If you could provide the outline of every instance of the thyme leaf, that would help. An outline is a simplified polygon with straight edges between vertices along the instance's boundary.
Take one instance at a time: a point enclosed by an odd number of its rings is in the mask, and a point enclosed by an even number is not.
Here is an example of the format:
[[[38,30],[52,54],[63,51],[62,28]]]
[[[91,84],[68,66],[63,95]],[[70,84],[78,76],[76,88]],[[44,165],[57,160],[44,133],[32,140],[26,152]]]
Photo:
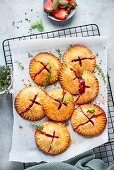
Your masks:
[[[34,56],[30,53],[28,53],[28,57],[31,58]]]
[[[81,70],[79,69],[76,70],[78,71],[76,72],[81,73]]]
[[[69,47],[72,47],[74,45],[70,44]]]
[[[21,124],[19,127],[21,130],[23,128]]]
[[[67,119],[63,122],[67,127],[69,124],[69,123]]]
[[[97,54],[96,52],[95,57],[99,56],[98,52]]]
[[[91,114],[95,112],[95,109],[90,109],[92,110],[88,109],[87,112],[87,113],[91,113]]]
[[[60,104],[64,104],[62,103],[67,104],[69,103],[66,101],[62,101],[61,97],[60,99],[59,97],[57,100]]]
[[[15,25],[15,21],[13,21],[12,23],[13,27]]]
[[[54,85],[55,87],[57,84],[57,82],[55,82]]]
[[[57,99],[60,104],[64,103],[63,102],[61,98],[59,98]]]

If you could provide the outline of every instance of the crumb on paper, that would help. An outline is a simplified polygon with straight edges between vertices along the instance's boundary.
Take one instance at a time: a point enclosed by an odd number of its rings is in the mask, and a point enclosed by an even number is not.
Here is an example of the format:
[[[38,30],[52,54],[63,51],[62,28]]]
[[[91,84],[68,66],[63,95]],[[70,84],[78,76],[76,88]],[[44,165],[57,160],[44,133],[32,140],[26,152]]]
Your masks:
[[[27,87],[28,86],[26,82],[22,83]]]
[[[72,145],[73,144],[76,144],[75,140],[71,140]]]
[[[104,104],[106,103],[106,99],[103,95],[102,99],[99,99],[99,103],[100,101],[103,105]]]
[[[44,116],[42,119],[44,121],[46,121]]]
[[[78,144],[80,144],[84,141],[80,140],[76,141],[72,136],[71,141],[71,143],[75,145]]]

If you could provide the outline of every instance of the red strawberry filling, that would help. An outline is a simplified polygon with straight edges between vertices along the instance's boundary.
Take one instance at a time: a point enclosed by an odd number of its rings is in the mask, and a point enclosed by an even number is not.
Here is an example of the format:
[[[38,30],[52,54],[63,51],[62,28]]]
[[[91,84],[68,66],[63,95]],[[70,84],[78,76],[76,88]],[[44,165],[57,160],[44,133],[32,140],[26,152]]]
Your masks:
[[[40,130],[37,130],[36,133],[38,133],[42,135],[44,135],[48,137],[52,138],[52,139],[48,152],[51,150],[51,146],[54,140],[54,138],[58,139],[59,137],[60,136],[55,136],[55,130],[53,131],[53,135],[47,133]]]
[[[54,130],[53,135],[47,133],[40,130],[37,130],[36,133],[38,133],[42,135],[44,135],[48,137],[55,138],[59,138],[59,136],[55,136],[55,132]]]
[[[89,60],[95,59],[95,57],[93,58],[83,58],[81,59],[79,55],[78,58],[79,59],[75,59],[71,60],[71,62],[75,62],[79,61],[79,64],[81,68],[82,66],[82,60],[90,59]]]
[[[30,110],[34,104],[41,105],[42,106],[38,101],[37,103],[36,99],[38,95],[38,94],[35,95],[33,100],[29,100],[33,102],[27,107],[25,111],[21,112],[20,115],[22,115],[26,112]]]
[[[81,82],[79,80],[79,93],[80,93],[77,98],[76,101],[76,103],[79,99],[81,95],[82,96],[85,92],[86,88],[90,88],[90,87],[85,85],[85,80]]]
[[[85,93],[85,89],[87,88],[91,88],[90,87],[85,85],[85,80],[81,81],[83,82],[79,82],[79,93],[81,94]]]
[[[93,115],[91,118],[87,117],[81,107],[80,108],[80,109],[84,116],[85,115],[88,119],[88,121],[84,123],[82,123],[76,126],[76,128],[74,128],[74,131],[79,128],[79,127],[84,125],[90,122],[91,123],[92,123],[94,127],[94,122],[90,119],[96,118],[104,114],[105,113],[101,113],[97,115]]]
[[[63,94],[62,100],[58,108],[58,111],[61,107],[63,103],[66,107],[67,105],[68,104],[64,102],[64,98],[66,94],[66,92],[63,88],[63,91],[62,96]]]
[[[82,109],[83,108],[79,107],[84,116],[86,116],[90,122],[94,125],[94,122],[88,117],[86,115]]]
[[[75,80],[77,78],[77,74],[75,70],[72,68],[70,68],[71,72],[72,70],[75,76],[73,80]]]
[[[48,71],[49,73],[50,71],[47,67],[48,63],[46,66],[43,62],[39,61],[34,60],[36,59],[32,59],[36,62],[40,62],[39,63],[44,66],[43,67],[38,73],[34,73],[33,72],[32,77],[34,81],[37,75],[38,76],[44,69]]]
[[[50,97],[47,93],[46,95],[51,98],[51,99],[56,101],[56,102],[60,103],[58,107],[58,111],[61,107],[63,103],[66,107],[67,105],[67,104],[64,100],[65,94],[66,96],[66,92],[63,88],[63,92],[62,95],[63,95],[62,99],[58,100],[60,99],[56,99],[51,96]]]

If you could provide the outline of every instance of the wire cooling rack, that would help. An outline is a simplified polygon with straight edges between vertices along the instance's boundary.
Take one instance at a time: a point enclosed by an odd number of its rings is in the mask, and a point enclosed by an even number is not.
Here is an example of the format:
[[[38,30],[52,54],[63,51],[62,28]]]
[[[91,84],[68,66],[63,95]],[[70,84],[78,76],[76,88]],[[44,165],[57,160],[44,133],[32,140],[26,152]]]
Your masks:
[[[6,65],[9,65],[13,70],[12,55],[10,45],[11,41],[17,41],[31,39],[41,39],[56,38],[77,37],[83,37],[96,36],[100,36],[100,34],[98,26],[95,24],[87,24],[89,25],[84,25],[75,27],[58,30],[54,31],[41,33],[39,34],[35,34],[19,37],[12,38],[4,40],[2,46],[3,44],[3,49]],[[93,149],[93,150],[95,154],[96,158],[101,159],[106,162],[107,165],[111,165],[113,160],[114,160],[114,105],[112,93],[109,79],[108,77],[108,112],[109,110],[108,119],[108,128],[109,142],[98,147]],[[23,163],[25,169],[31,166],[39,164],[40,163]]]

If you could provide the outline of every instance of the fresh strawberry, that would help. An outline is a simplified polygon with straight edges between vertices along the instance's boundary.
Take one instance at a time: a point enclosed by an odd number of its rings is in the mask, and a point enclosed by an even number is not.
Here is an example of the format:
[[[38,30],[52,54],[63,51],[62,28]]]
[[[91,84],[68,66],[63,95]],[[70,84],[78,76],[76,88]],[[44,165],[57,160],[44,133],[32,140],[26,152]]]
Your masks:
[[[53,11],[52,4],[52,0],[47,0],[44,4],[43,8],[44,6],[44,11],[48,13],[52,13]]]
[[[58,19],[62,20],[66,19],[66,18],[68,14],[66,10],[64,9],[61,9],[54,11],[53,16]]]
[[[54,9],[52,15],[54,16],[60,9],[57,7],[58,8]]]
[[[72,9],[76,8],[77,4],[76,4],[75,0],[68,0],[68,4],[71,6],[71,10]]]

